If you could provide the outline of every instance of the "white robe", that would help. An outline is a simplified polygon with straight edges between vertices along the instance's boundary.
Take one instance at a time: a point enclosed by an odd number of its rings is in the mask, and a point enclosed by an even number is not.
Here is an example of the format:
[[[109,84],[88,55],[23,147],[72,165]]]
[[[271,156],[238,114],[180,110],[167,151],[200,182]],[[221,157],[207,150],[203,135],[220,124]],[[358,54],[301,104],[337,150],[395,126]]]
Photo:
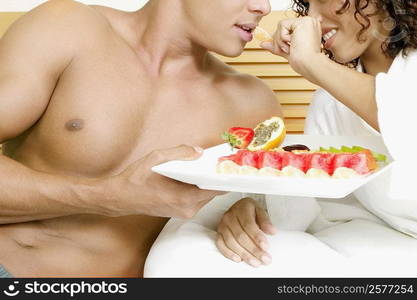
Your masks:
[[[328,277],[417,277],[417,198],[413,188],[414,181],[410,175],[415,169],[412,154],[415,148],[414,133],[413,115],[416,111],[417,93],[412,83],[417,84],[417,52],[413,52],[405,60],[400,54],[395,60],[388,73],[378,74],[376,81],[378,114],[382,137],[395,160],[395,169],[369,183],[344,199],[317,199],[313,198],[251,195],[265,204],[272,221],[279,231],[275,236],[268,236],[273,263],[256,269],[242,263],[238,264],[223,257],[215,246],[216,227],[224,213],[234,203],[247,195],[232,193],[218,197],[208,204],[191,220],[170,219],[150,251],[145,267],[145,277]],[[359,117],[321,88],[316,93],[311,105],[305,128],[305,134],[340,135],[379,135]]]

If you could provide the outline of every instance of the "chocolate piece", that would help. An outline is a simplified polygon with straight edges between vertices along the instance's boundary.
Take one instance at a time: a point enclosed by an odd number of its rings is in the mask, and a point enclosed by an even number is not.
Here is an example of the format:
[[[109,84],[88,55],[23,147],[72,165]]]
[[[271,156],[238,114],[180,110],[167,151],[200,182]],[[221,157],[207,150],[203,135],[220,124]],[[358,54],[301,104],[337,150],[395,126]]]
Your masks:
[[[295,150],[303,150],[310,151],[310,148],[304,145],[300,144],[293,144],[295,145],[291,145],[283,147],[283,151],[284,150],[288,152],[291,152]]]

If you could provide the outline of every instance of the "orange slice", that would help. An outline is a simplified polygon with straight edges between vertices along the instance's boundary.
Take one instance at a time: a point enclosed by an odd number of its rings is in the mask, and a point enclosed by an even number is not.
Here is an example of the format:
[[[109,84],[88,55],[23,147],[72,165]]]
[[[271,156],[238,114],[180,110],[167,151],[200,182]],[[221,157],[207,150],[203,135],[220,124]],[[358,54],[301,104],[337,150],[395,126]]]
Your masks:
[[[272,36],[265,30],[262,28],[261,27],[257,27],[254,32],[254,36],[258,41],[263,42],[272,42],[273,40]]]
[[[253,151],[264,150],[268,150],[276,148],[280,146],[286,135],[286,128],[284,122],[281,118],[277,117],[273,117],[261,123],[256,126],[254,130],[255,134],[252,141],[248,146],[248,150]]]

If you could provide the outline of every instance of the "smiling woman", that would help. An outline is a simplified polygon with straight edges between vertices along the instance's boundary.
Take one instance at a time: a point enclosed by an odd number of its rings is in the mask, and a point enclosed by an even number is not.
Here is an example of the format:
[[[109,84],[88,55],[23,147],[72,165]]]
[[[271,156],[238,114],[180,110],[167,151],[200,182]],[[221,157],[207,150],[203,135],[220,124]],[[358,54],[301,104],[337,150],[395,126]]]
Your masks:
[[[417,22],[416,18],[417,10],[417,6],[416,2],[411,0],[399,1],[382,0],[371,2],[371,0],[362,1],[358,0],[351,1],[346,0],[338,3],[339,7],[335,10],[337,15],[342,19],[344,14],[350,11],[354,11],[354,17],[357,23],[356,25],[350,24],[350,32],[356,32],[356,37],[357,41],[363,44],[362,49],[367,45],[367,41],[372,33],[376,39],[383,39],[382,50],[388,57],[395,58],[402,50],[406,55],[409,50],[417,48]],[[317,17],[317,9],[313,9],[308,0],[294,0],[294,7],[298,16],[309,16]],[[323,41],[326,49],[330,49],[333,43],[333,38],[339,30],[332,28],[323,28]],[[382,29],[389,32],[388,39],[375,25],[372,19],[379,16],[382,17],[377,21],[382,24]],[[335,7],[334,2],[325,1],[323,4],[317,1],[316,6],[326,5],[330,7],[329,11]],[[335,53],[328,51],[328,55],[333,58]],[[347,29],[340,25],[342,32]],[[357,54],[354,58],[359,57]]]

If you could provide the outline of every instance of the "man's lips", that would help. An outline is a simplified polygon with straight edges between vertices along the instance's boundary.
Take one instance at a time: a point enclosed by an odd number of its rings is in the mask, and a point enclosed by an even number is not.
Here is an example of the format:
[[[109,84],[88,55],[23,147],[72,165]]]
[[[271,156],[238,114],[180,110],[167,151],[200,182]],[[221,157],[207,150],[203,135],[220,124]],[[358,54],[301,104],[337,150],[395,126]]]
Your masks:
[[[253,39],[253,32],[257,26],[257,24],[255,23],[248,23],[244,24],[237,24],[234,26],[237,30],[240,36],[244,41],[249,42]]]
[[[235,26],[235,27],[238,32],[240,37],[246,42],[250,42],[253,38],[253,34],[249,31],[247,31],[236,25]]]

